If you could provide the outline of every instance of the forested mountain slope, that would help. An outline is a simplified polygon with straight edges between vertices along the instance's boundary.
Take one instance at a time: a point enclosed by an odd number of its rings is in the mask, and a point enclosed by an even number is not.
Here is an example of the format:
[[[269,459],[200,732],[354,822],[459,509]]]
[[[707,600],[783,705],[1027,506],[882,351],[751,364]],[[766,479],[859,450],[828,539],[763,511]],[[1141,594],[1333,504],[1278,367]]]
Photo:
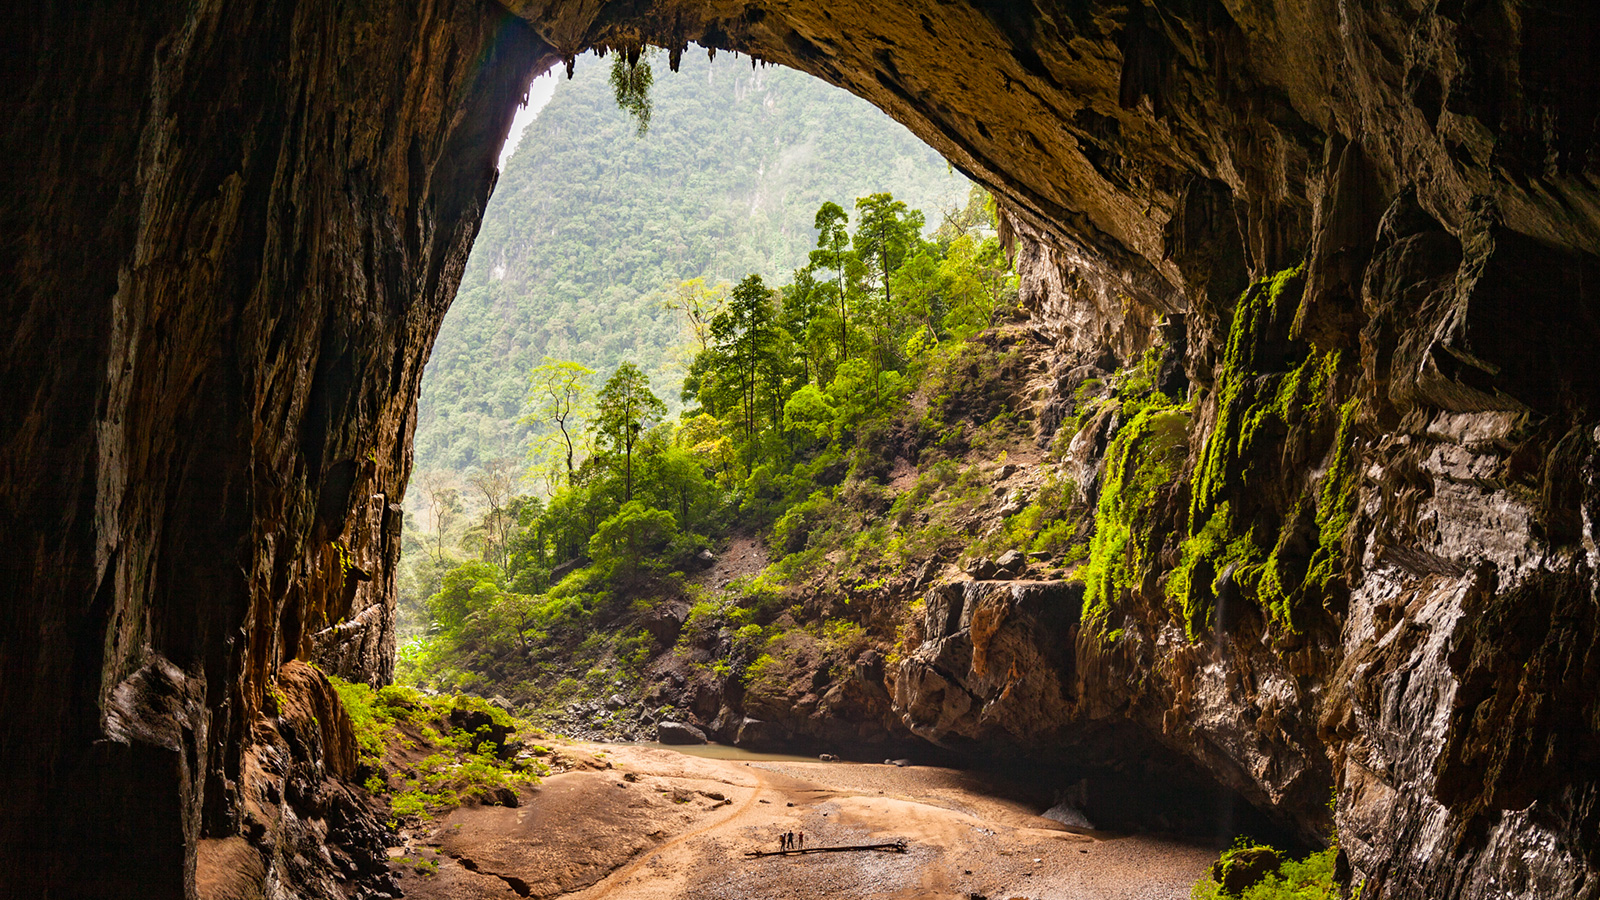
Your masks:
[[[683,373],[682,317],[662,304],[670,289],[685,279],[736,282],[751,272],[783,275],[803,265],[816,240],[812,221],[820,204],[885,191],[926,212],[930,226],[939,224],[941,210],[964,205],[969,184],[934,152],[873,106],[802,73],[691,54],[675,75],[657,58],[651,127],[644,136],[614,99],[605,61],[584,59],[528,129],[500,177],[455,301],[439,335],[423,381],[415,441],[416,468],[464,471],[495,457],[523,458],[529,427],[520,424],[529,370],[547,356],[574,360],[604,373],[635,360],[670,404]]]

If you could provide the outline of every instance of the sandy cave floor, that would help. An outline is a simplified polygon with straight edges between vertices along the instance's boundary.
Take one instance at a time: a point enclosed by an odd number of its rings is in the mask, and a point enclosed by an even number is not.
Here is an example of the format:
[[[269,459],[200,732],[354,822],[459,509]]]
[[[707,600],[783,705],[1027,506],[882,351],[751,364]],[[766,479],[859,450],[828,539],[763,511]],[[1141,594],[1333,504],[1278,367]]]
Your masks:
[[[952,769],[847,763],[717,760],[639,746],[575,744],[565,750],[590,767],[551,777],[524,791],[519,808],[485,807],[455,810],[392,852],[405,896],[416,900],[536,897],[633,900],[811,898],[1026,898],[1040,900],[1185,900],[1217,850],[1153,836],[1121,836],[1075,830],[1037,816],[1035,808],[1000,797],[975,776]],[[804,831],[807,847],[906,840],[907,853],[851,852],[748,859],[746,850],[777,850],[784,831]],[[417,860],[437,863],[437,874],[419,874]]]

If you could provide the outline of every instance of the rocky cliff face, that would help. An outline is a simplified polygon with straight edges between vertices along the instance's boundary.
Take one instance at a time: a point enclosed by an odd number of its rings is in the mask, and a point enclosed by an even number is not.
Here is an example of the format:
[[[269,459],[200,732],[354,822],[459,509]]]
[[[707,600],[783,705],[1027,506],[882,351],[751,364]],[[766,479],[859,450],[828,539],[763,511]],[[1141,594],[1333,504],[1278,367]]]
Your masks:
[[[393,578],[416,384],[494,179],[494,156],[531,70],[552,57],[534,34],[499,7],[475,2],[319,7],[269,2],[155,7],[49,4],[7,17],[4,152],[9,159],[0,207],[8,288],[0,298],[7,329],[0,373],[8,387],[0,401],[0,607],[0,862],[8,896],[192,896],[197,840],[249,833],[250,761],[279,716],[265,698],[285,663],[301,657],[347,675],[380,681],[391,671]],[[255,831],[268,879],[281,882],[265,832]]]
[[[7,277],[0,427],[0,625],[0,867],[30,896],[185,896],[193,892],[197,843],[245,833],[244,769],[275,673],[297,656],[381,680],[390,654],[388,597],[416,382],[493,181],[493,155],[530,71],[590,47],[698,43],[800,68],[857,92],[893,114],[1003,199],[1041,325],[1066,349],[1129,358],[1159,337],[1178,341],[1197,400],[1183,427],[1182,464],[1155,494],[1127,495],[1123,575],[1090,586],[1081,615],[1039,615],[1028,598],[979,592],[930,626],[930,658],[975,701],[970,713],[923,705],[932,687],[908,688],[899,706],[925,734],[981,734],[981,711],[1004,693],[993,654],[1048,661],[1064,702],[1139,683],[1138,695],[1031,723],[1018,737],[1044,744],[1093,719],[1124,721],[1301,830],[1316,830],[1322,791],[1338,786],[1337,823],[1368,897],[1600,897],[1600,690],[1596,567],[1597,335],[1597,15],[1581,0],[1509,0],[833,3],[739,0],[374,4],[352,9],[263,1],[162,8],[48,5],[8,19],[1,217]],[[1145,458],[1132,437],[1104,465],[1137,476]],[[1257,557],[1186,543],[1209,534],[1224,548],[1249,535]],[[994,616],[1027,628],[977,636]],[[1048,639],[1078,627],[1073,654]]]

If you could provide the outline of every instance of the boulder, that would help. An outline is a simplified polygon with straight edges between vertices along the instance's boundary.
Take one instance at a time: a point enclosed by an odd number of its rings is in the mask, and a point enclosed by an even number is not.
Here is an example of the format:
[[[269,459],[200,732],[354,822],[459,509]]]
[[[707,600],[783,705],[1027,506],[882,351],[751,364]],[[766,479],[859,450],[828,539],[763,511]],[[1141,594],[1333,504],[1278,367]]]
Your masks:
[[[689,607],[687,603],[679,602],[666,602],[655,606],[644,616],[642,624],[659,646],[670,646],[677,641],[688,615]]]
[[[987,557],[981,557],[969,562],[964,571],[975,580],[988,580],[993,578],[998,570],[995,562]]]
[[[1013,578],[1019,577],[1025,572],[1028,561],[1026,555],[1015,549],[1005,551],[995,562],[996,577]]]
[[[657,726],[657,740],[662,743],[677,745],[700,745],[708,743],[705,733],[695,726],[685,723],[673,721],[662,721]]]
[[[498,723],[487,713],[480,709],[457,707],[448,714],[447,720],[453,729],[458,729],[471,736],[475,753],[486,743],[491,742],[495,744],[502,758],[508,758],[506,750],[512,729],[505,725]]]
[[[1264,846],[1251,846],[1225,852],[1219,861],[1212,866],[1211,876],[1228,894],[1237,896],[1278,870],[1285,857],[1276,849]]]
[[[788,742],[791,737],[789,730],[783,724],[746,717],[739,723],[734,742],[739,748],[776,749]]]

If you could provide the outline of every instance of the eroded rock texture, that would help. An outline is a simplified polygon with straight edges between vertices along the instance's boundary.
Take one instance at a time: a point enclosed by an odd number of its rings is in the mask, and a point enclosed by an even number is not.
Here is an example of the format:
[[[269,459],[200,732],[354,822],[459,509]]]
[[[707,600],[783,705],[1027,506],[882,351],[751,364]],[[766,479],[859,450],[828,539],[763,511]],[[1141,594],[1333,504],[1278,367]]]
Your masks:
[[[0,660],[0,868],[8,897],[181,897],[194,893],[196,840],[249,833],[244,771],[269,717],[263,699],[286,661],[311,657],[348,676],[383,680],[392,665],[391,593],[416,385],[441,316],[452,296],[494,174],[494,157],[531,70],[550,57],[535,34],[494,4],[451,1],[415,4],[47,4],[7,16],[3,196],[5,343],[0,362]],[[254,833],[268,880],[316,896],[276,870],[270,838]]]
[[[700,43],[811,71],[884,107],[1001,197],[1040,324],[1067,351],[1129,359],[1160,337],[1180,345],[1197,397],[1184,472],[1145,541],[1144,577],[1096,609],[1115,640],[1076,638],[1070,668],[1037,690],[1114,699],[1110,684],[1144,688],[1073,715],[1125,720],[1302,832],[1319,831],[1326,788],[1338,785],[1340,832],[1369,897],[1600,897],[1597,597],[1595,291],[1599,238],[1597,17],[1585,0],[838,1],[710,0],[312,4],[42,5],[7,19],[0,227],[5,235],[7,344],[0,358],[0,791],[0,866],[23,896],[183,896],[193,892],[196,843],[206,837],[210,860],[256,852],[265,873],[284,855],[247,825],[240,785],[275,673],[297,656],[377,681],[389,667],[389,595],[416,382],[493,179],[493,155],[530,71],[593,46]],[[1282,605],[1258,604],[1229,571],[1206,572],[1173,600],[1174,548],[1227,504],[1231,527],[1270,534]],[[996,685],[978,646],[1067,665],[1060,647],[1027,651],[1027,634],[1074,626],[1045,616],[1013,638],[973,640],[979,611],[1012,602],[977,597],[927,636],[956,642],[950,678],[979,701]],[[981,733],[982,701],[960,714],[911,690],[897,707],[929,735]],[[1055,741],[1080,720],[1042,719],[1012,738]],[[1269,398],[1302,375],[1318,389],[1279,409]],[[1243,294],[1247,284],[1305,262],[1293,278]]]

